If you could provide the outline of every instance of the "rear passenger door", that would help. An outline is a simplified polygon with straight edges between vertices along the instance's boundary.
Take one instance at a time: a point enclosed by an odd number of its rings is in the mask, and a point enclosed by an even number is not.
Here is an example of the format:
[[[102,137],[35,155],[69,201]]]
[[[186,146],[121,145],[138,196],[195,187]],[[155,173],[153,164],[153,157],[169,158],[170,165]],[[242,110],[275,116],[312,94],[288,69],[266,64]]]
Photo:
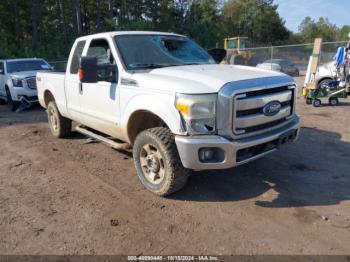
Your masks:
[[[81,114],[81,84],[80,79],[78,73],[80,59],[83,53],[85,47],[86,41],[82,40],[77,42],[73,48],[74,50],[71,56],[69,61],[71,61],[69,67],[66,71],[65,82],[65,89],[67,106],[68,112],[71,118],[75,120],[79,121]]]
[[[116,56],[115,49],[111,48],[113,46],[113,42],[109,39],[105,38],[100,38],[91,40],[88,49],[84,51],[84,55],[90,57],[96,57],[98,65],[103,66],[110,66],[115,68],[115,71],[111,73],[109,70],[99,69],[98,74],[100,80],[96,83],[82,83],[81,104],[83,114],[82,118],[84,124],[109,135],[116,135],[116,129],[119,118],[119,103],[118,74],[118,69],[116,61]]]

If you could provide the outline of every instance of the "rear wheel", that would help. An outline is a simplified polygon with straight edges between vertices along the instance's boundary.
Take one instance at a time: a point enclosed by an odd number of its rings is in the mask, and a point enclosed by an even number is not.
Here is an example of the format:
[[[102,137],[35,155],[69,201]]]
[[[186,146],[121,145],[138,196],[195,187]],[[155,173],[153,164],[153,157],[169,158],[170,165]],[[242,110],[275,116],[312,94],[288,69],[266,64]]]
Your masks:
[[[312,105],[312,99],[307,97],[306,100],[306,104],[310,105],[311,103]]]
[[[329,104],[332,106],[336,106],[340,103],[339,102],[338,98],[333,98],[335,97],[329,99]]]
[[[183,188],[187,181],[188,175],[180,160],[174,138],[170,130],[162,127],[157,127],[146,130],[139,134],[136,139],[134,144],[133,153],[137,174],[143,185],[150,191],[161,196],[166,196]]]
[[[20,104],[18,101],[13,101],[10,91],[8,87],[6,87],[6,88],[7,104],[10,110],[12,111],[16,111]]]
[[[55,102],[54,101],[50,101],[47,107],[48,121],[50,128],[51,131],[54,136],[58,138],[63,138],[69,136],[71,132],[72,124],[71,120],[64,117],[60,114],[57,107]]]
[[[322,104],[320,99],[317,99],[313,100],[313,106],[316,107],[320,107],[321,105]]]

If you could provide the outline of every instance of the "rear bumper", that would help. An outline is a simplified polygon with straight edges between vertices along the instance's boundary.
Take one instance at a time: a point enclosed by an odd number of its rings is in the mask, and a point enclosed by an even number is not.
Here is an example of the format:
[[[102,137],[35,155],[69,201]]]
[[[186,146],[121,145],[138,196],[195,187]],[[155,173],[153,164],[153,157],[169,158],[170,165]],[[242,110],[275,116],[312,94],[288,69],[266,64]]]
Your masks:
[[[178,150],[182,163],[185,168],[197,170],[220,169],[226,169],[252,161],[275,151],[283,144],[287,142],[293,142],[298,138],[299,132],[299,117],[295,116],[293,120],[289,124],[271,132],[239,140],[229,140],[220,136],[176,136],[175,139]],[[200,155],[199,153],[201,149],[213,149],[214,154],[220,155],[212,160],[206,161],[200,160]]]

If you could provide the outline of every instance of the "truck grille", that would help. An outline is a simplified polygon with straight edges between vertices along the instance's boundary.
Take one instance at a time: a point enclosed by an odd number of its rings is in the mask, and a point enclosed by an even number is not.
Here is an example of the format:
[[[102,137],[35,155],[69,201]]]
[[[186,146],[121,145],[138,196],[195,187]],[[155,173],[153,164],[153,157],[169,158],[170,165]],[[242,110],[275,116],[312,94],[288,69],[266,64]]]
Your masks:
[[[282,125],[290,119],[294,113],[294,102],[295,90],[294,86],[284,86],[259,90],[255,90],[244,93],[240,93],[234,96],[233,107],[233,132],[235,136],[254,134],[261,131],[265,131]],[[271,116],[264,113],[264,108],[267,104],[275,101],[279,102],[281,107],[278,112]]]
[[[34,77],[32,78],[27,78],[26,80],[28,88],[33,89],[37,89],[36,80],[36,78]]]

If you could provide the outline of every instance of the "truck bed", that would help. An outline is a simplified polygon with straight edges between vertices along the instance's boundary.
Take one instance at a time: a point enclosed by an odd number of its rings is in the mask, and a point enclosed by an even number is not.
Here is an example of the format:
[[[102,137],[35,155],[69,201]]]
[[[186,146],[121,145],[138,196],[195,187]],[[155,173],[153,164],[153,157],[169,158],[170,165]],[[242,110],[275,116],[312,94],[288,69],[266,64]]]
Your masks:
[[[38,72],[37,75],[37,83],[38,95],[39,101],[42,106],[46,108],[45,100],[44,98],[45,96],[44,91],[46,92],[50,92],[51,94],[55,99],[57,105],[59,109],[65,112],[66,111],[66,107],[65,86],[65,72]]]

